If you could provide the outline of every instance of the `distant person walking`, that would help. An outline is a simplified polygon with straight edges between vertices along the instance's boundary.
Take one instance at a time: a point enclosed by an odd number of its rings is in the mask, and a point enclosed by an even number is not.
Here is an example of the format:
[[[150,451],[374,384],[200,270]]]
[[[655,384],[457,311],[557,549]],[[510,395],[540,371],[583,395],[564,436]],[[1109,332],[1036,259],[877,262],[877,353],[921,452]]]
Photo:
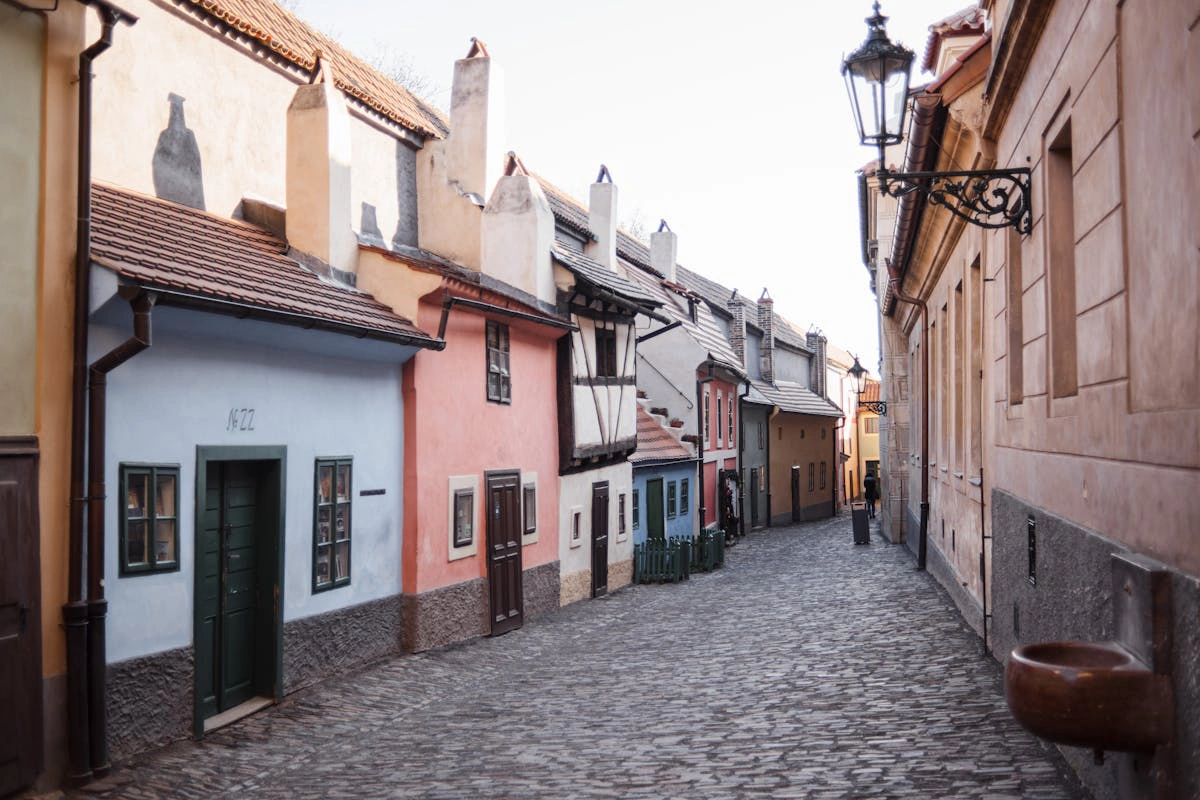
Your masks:
[[[864,491],[868,514],[868,518],[875,519],[875,505],[877,498],[877,479],[873,474],[869,473],[864,477]]]

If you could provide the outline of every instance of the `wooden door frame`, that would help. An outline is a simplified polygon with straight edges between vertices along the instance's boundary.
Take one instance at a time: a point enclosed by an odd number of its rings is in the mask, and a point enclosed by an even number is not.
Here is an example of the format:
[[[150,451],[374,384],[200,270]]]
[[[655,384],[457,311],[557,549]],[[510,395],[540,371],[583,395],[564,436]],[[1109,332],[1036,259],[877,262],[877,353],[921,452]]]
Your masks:
[[[598,597],[606,595],[608,591],[608,561],[611,539],[609,506],[611,502],[610,482],[606,480],[591,482],[590,526],[589,549],[590,556],[591,588],[591,597]],[[603,587],[596,587],[596,527],[595,523],[596,511],[596,497],[599,490],[604,492],[605,521],[604,544],[605,551],[604,558],[604,565],[605,579]],[[665,535],[665,520],[664,522],[664,537]]]
[[[524,565],[522,535],[523,518],[521,513],[523,501],[521,473],[518,468],[507,468],[484,471],[482,506],[485,515],[484,538],[485,566],[488,584],[487,591],[488,635],[495,635],[496,613],[492,606],[493,557],[491,549],[492,517],[489,506],[490,496],[490,487],[493,480],[515,478],[518,502],[517,535],[518,575],[521,582],[520,603],[520,623],[514,630],[524,626],[524,592],[523,577]],[[506,630],[499,635],[510,631]]]
[[[283,695],[283,627],[285,548],[287,446],[201,446],[196,446],[196,465],[193,525],[193,687],[193,737],[200,740],[204,733],[204,720],[201,716],[200,701],[195,671],[195,663],[198,644],[196,637],[202,626],[199,604],[196,600],[196,594],[202,581],[202,566],[198,557],[200,533],[203,527],[203,517],[207,491],[207,470],[209,462],[240,461],[255,461],[276,462],[278,470],[278,485],[274,487],[278,512],[274,520],[274,535],[276,546],[276,562],[272,624],[274,637],[273,696],[275,702],[281,702]]]

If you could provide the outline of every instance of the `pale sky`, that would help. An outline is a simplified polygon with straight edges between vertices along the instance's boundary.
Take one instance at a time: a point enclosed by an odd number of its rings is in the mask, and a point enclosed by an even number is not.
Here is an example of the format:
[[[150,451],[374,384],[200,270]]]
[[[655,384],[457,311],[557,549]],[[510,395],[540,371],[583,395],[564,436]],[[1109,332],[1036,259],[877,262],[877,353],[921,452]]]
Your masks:
[[[766,285],[780,314],[804,327],[815,325],[836,345],[860,355],[863,365],[878,372],[877,323],[867,273],[861,262],[855,170],[874,158],[874,151],[859,145],[839,68],[843,56],[864,41],[869,0],[745,0],[735,3],[706,0],[507,0],[445,0],[439,3],[384,0],[298,0],[297,13],[362,56],[393,48],[442,89],[428,99],[447,109],[454,60],[465,57],[472,35],[482,39],[504,75],[508,145],[527,166],[585,203],[601,162],[607,165],[619,190],[620,220],[638,212],[652,230],[663,217],[679,237],[679,263],[756,299]],[[970,5],[970,0],[883,0],[890,36],[916,52],[913,86],[933,78],[919,71],[930,24]]]

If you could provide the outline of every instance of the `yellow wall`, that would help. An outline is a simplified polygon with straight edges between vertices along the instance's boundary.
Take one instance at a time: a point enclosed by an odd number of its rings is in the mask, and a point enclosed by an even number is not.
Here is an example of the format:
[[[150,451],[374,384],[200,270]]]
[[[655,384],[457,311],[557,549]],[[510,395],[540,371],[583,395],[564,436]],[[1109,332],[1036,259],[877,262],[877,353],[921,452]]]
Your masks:
[[[771,514],[775,520],[791,511],[791,469],[794,464],[800,467],[800,504],[802,509],[823,503],[832,507],[833,488],[838,476],[835,430],[837,419],[785,413],[778,413],[768,423],[770,438],[770,476]],[[814,492],[808,492],[808,466],[814,463]],[[826,464],[826,481],[824,490],[820,488],[820,464],[823,460]],[[820,434],[824,428],[825,438]]]
[[[0,316],[0,435],[29,435],[35,432],[35,402],[37,306],[38,222],[40,187],[42,84],[45,18],[2,4],[0,16],[0,94],[0,173],[3,177],[3,191],[0,198]]]

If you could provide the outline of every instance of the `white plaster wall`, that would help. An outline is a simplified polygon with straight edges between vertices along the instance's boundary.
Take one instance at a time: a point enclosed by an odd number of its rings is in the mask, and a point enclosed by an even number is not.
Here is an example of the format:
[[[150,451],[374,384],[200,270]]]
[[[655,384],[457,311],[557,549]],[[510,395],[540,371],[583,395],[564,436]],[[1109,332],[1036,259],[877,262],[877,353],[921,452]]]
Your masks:
[[[600,444],[607,444],[636,436],[636,386],[586,386],[574,385],[573,389],[574,417],[574,441],[578,447]],[[584,377],[596,373],[595,320],[583,317],[573,317],[580,330],[572,332],[572,376]],[[619,377],[636,377],[635,346],[629,325],[616,324],[615,331],[618,372]]]
[[[667,407],[670,417],[684,421],[683,433],[697,434],[696,385],[696,370],[708,355],[685,330],[677,328],[637,345],[637,388],[645,391],[653,407]],[[644,335],[645,331],[638,330],[636,335]]]
[[[417,246],[417,205],[415,175],[417,155],[411,146],[352,115],[351,144],[354,158],[352,167],[350,216],[353,229],[360,234],[372,232],[366,229],[371,209],[380,238],[385,245],[400,244]]]
[[[632,469],[628,461],[598,469],[560,476],[558,482],[560,517],[559,551],[560,575],[565,576],[591,569],[591,519],[592,483],[609,481],[609,564],[618,563],[632,559],[631,513]],[[626,495],[626,531],[623,537],[618,533],[620,528],[618,519],[619,497],[622,493]],[[572,516],[575,509],[582,511],[579,541],[575,543],[571,542]]]
[[[402,456],[403,452],[401,366],[393,362],[356,360],[271,348],[221,337],[248,323],[160,307],[155,310],[154,345],[109,375],[106,528],[106,592],[109,600],[108,657],[111,662],[192,644],[195,553],[196,446],[286,445],[283,617],[287,621],[400,593],[401,589]],[[121,461],[180,465],[179,523],[180,571],[118,578],[118,491]],[[314,459],[325,456],[353,456],[352,583],[344,587],[312,595],[313,485]],[[126,327],[92,326],[92,359],[128,336]],[[212,336],[187,335],[171,324],[184,317],[207,318],[215,328]],[[254,431],[226,430],[230,408],[254,408]],[[383,496],[359,497],[363,489],[386,489]]]

